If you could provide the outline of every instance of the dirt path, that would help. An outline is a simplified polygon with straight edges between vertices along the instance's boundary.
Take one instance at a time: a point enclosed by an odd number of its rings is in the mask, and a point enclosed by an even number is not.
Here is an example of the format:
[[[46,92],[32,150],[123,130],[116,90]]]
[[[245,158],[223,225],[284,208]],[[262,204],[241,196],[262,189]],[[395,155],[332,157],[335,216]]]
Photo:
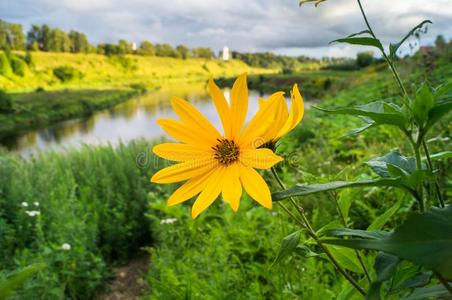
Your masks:
[[[146,254],[130,261],[127,265],[113,269],[116,278],[107,286],[107,291],[99,298],[105,300],[134,300],[139,298],[147,288],[147,284],[143,278],[143,277],[147,270],[149,262],[149,258]]]

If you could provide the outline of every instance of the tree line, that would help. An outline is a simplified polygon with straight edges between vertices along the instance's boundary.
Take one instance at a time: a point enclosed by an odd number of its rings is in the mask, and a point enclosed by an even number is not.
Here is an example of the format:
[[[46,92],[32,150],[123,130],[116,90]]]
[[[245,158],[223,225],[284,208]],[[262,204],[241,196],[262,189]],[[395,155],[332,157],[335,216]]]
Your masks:
[[[58,28],[52,28],[47,25],[32,25],[29,31],[25,34],[21,24],[13,24],[0,19],[0,50],[23,50],[53,52],[90,53],[94,53],[108,55],[117,55],[136,54],[146,56],[152,56],[171,57],[184,59],[191,58],[205,58],[210,59],[215,57],[214,51],[207,47],[190,48],[184,45],[179,45],[175,47],[167,43],[160,44],[156,44],[149,41],[143,41],[136,47],[129,41],[122,39],[115,43],[101,43],[96,46],[90,43],[86,35],[83,33],[73,30],[68,33]]]

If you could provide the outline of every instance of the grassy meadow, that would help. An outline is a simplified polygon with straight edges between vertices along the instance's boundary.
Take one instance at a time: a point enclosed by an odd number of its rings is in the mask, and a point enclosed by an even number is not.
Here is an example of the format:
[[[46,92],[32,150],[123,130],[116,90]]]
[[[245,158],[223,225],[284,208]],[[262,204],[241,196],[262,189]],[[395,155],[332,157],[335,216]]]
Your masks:
[[[217,201],[195,221],[190,218],[190,205],[167,207],[166,201],[176,186],[150,184],[149,177],[166,164],[149,151],[157,141],[138,141],[118,146],[85,146],[77,150],[41,154],[28,159],[6,153],[0,156],[0,279],[4,279],[16,270],[34,263],[45,262],[45,267],[16,291],[9,299],[102,299],[108,291],[106,287],[113,277],[112,268],[126,263],[142,251],[149,253],[148,272],[142,276],[148,287],[140,297],[151,299],[362,299],[346,280],[315,249],[314,242],[302,231],[304,245],[299,245],[293,255],[278,264],[273,265],[282,239],[295,230],[296,226],[277,205],[270,212],[245,196],[236,215],[225,203]],[[43,85],[47,91],[30,94],[11,93],[14,104],[23,111],[23,115],[14,115],[13,123],[25,121],[27,114],[38,116],[42,120],[61,119],[101,107],[112,97],[118,101],[130,91],[87,91],[83,88],[117,88],[139,83],[149,86],[213,77],[230,77],[242,72],[263,73],[274,71],[252,69],[238,61],[225,62],[129,57],[135,69],[127,73],[115,59],[96,55],[82,55],[35,53],[35,71],[23,80],[0,77],[0,86],[12,90],[31,90]],[[409,150],[394,128],[381,126],[370,130],[370,134],[340,138],[348,129],[362,126],[362,120],[341,115],[331,116],[311,108],[300,125],[279,143],[277,150],[286,160],[276,168],[286,184],[326,182],[330,180],[368,179],[372,177],[370,169],[362,172],[363,162],[378,154],[395,148]],[[388,69],[376,65],[359,71],[315,71],[296,74],[255,75],[249,77],[250,87],[268,91],[285,90],[295,82],[299,84],[306,101],[316,100],[319,107],[334,107],[361,104],[380,97],[390,99],[398,93]],[[307,196],[302,200],[309,219],[318,233],[342,223],[337,217],[338,203],[350,203],[349,225],[364,229],[382,214],[402,199],[399,213],[404,219],[415,202],[404,193],[386,188],[371,187]],[[434,85],[452,77],[452,55],[442,54],[436,58],[434,70],[425,67],[422,56],[399,62],[402,75],[417,83],[426,78]],[[64,64],[74,66],[83,74],[82,78],[67,84],[55,83],[51,69]],[[451,129],[450,117],[439,124],[436,133],[429,136],[432,151],[446,147]],[[363,274],[363,270],[350,256],[352,252],[336,246],[328,246],[347,270]],[[450,200],[452,180],[448,175],[438,184],[445,189],[445,198]],[[450,159],[435,161],[439,169],[450,170]],[[264,175],[273,192],[279,189],[267,170]],[[385,226],[394,227],[400,220],[390,219]],[[85,92],[90,94],[90,100],[79,104]],[[0,114],[3,127],[11,117]],[[53,117],[48,111],[58,115],[61,102],[64,114]],[[365,256],[368,263],[373,263],[375,255]],[[403,283],[393,282],[395,288]],[[59,90],[63,87],[77,90]],[[404,272],[403,263],[398,271]]]

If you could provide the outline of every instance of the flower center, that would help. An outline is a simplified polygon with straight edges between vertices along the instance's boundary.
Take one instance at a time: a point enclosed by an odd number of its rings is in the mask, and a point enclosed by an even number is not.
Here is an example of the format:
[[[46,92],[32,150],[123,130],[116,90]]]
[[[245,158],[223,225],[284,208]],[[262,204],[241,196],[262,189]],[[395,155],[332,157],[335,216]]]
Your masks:
[[[228,165],[238,160],[239,154],[239,147],[234,141],[226,139],[217,139],[218,143],[217,145],[211,148],[215,151],[214,156],[220,163],[224,165]]]

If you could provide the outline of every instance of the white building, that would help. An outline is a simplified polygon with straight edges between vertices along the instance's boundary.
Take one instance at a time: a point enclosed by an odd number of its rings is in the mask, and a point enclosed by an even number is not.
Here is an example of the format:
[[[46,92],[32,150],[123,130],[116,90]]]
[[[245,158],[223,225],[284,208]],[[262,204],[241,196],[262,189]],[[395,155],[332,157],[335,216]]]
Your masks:
[[[224,61],[228,61],[229,59],[229,49],[226,45],[223,49],[222,54],[222,58]]]
[[[132,47],[132,51],[136,51],[137,49],[137,44],[134,42],[132,42],[131,47]]]

